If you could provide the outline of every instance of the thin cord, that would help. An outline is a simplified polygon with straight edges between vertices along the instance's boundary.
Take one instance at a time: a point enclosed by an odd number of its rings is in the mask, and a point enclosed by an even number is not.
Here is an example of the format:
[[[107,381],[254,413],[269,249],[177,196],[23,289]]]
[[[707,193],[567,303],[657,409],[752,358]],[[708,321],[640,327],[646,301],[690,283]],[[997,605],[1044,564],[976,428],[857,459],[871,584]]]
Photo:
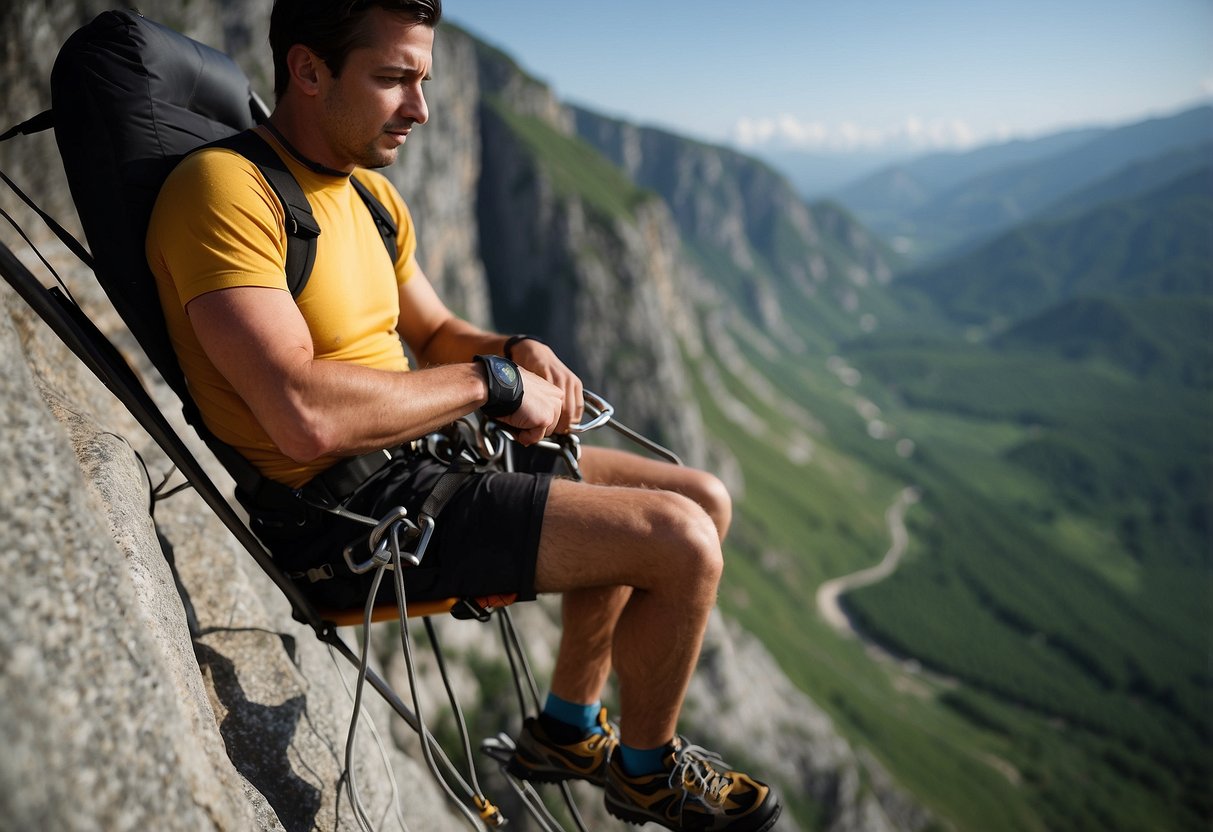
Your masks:
[[[498,620],[503,645],[510,668],[521,716],[524,722],[530,711],[527,707],[516,659],[510,645],[507,633],[505,619],[500,616]],[[539,711],[537,705],[535,711]]]
[[[78,305],[62,278],[12,216],[0,208],[0,214],[8,221],[50,272],[73,305]],[[9,180],[0,173],[0,177]]]
[[[354,707],[346,742],[345,761],[347,791],[359,828],[365,832],[373,832],[373,827],[361,802],[356,783],[356,777],[353,762],[357,731],[357,724],[361,709],[361,699],[367,675],[369,660],[369,637],[374,604],[383,575],[389,564],[384,563],[376,570],[369,593],[365,614],[362,636],[358,678],[355,688]]]
[[[504,617],[506,629],[509,635],[509,641],[523,668],[525,678],[528,683],[529,689],[536,711],[540,709],[538,686],[529,664],[527,657],[523,649],[508,608],[503,608],[499,611]]]
[[[401,808],[399,791],[395,772],[374,721],[364,712],[355,715],[355,719],[360,715],[365,725],[369,727],[373,739],[379,751],[382,762],[389,775],[389,780],[391,791],[392,808],[396,816],[397,823],[404,832],[409,832],[409,828],[404,818]],[[338,661],[332,644],[327,644],[330,658],[337,670],[339,679],[349,699],[354,702],[354,695]]]
[[[407,602],[403,576],[403,561],[397,535],[392,531],[392,556],[395,569],[394,577],[400,626],[400,635],[415,713],[419,728],[419,734],[424,759],[430,771],[455,804],[478,832],[482,829],[479,820],[463,802],[456,797],[450,786],[438,770],[431,747],[432,738],[426,727],[420,702],[407,618]]]
[[[71,251],[90,269],[95,270],[95,260],[82,244],[51,216],[41,208],[6,175],[0,170],[0,177],[17,196],[41,218],[48,227],[60,240]]]
[[[469,735],[463,713],[449,679],[443,654],[434,626],[430,618],[426,616],[424,623],[436,661],[456,722],[463,748],[469,772],[469,780],[476,795],[484,794],[478,780]]]

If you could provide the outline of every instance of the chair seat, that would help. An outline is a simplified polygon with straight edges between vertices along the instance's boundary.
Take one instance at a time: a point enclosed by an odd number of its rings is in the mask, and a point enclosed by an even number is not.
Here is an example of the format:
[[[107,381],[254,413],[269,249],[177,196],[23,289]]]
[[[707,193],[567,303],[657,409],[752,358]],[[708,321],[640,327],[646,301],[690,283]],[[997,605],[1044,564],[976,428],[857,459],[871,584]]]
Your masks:
[[[452,597],[444,599],[410,601],[407,605],[407,613],[410,618],[424,617],[448,613],[460,602],[459,598]],[[321,619],[337,626],[355,626],[363,624],[365,619],[365,607],[343,609],[333,608],[319,608],[318,612]],[[517,598],[516,594],[486,596],[474,599],[475,603],[487,610],[491,610],[511,605]],[[378,603],[373,609],[371,619],[372,623],[398,620],[398,609],[394,602]]]

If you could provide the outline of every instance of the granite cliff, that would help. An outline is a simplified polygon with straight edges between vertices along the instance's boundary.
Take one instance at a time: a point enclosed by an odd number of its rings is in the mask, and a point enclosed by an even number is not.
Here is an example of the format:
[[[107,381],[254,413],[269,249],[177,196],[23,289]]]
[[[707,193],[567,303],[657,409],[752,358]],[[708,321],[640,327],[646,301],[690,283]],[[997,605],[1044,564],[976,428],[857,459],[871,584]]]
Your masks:
[[[353,817],[340,785],[349,700],[342,684],[350,676],[291,615],[284,600],[190,490],[153,504],[151,490],[172,468],[150,438],[9,290],[1,287],[0,350],[2,492],[0,520],[4,569],[0,733],[7,751],[0,765],[0,812],[14,828],[97,829],[353,829]],[[822,217],[792,206],[758,208],[760,182],[747,202],[716,206],[714,215],[695,188],[706,174],[698,161],[682,163],[673,199],[626,164],[617,169],[576,134],[583,119],[503,56],[450,27],[438,39],[431,123],[416,133],[390,175],[407,198],[419,226],[421,264],[450,305],[477,322],[542,334],[568,356],[590,386],[618,403],[624,420],[665,440],[691,461],[726,464],[703,428],[686,362],[703,348],[705,310],[725,296],[689,249],[698,244],[684,226],[697,223],[739,262],[753,258],[754,211],[788,211],[804,237],[827,234]],[[834,732],[830,718],[790,683],[757,639],[717,615],[686,708],[686,730],[775,776],[794,808],[779,829],[918,830],[928,819],[869,758]],[[10,125],[49,105],[46,77],[60,42],[104,7],[101,3],[7,4],[0,12],[0,61],[10,82],[0,121]],[[411,829],[462,828],[423,768],[408,730],[375,701],[369,707],[385,744],[382,757],[364,736],[357,773],[370,814],[388,829],[395,790]],[[144,3],[147,14],[234,55],[264,94],[269,86],[265,40],[266,0]],[[442,621],[462,697],[481,733],[517,729],[501,685],[503,660],[491,634],[479,625]],[[52,213],[75,223],[53,142],[46,134],[0,146],[0,169],[31,190]],[[177,404],[134,347],[92,281],[45,233],[35,236],[84,306],[127,352],[162,406],[184,431]],[[557,638],[555,607],[544,601],[517,612],[542,680]],[[591,829],[613,828],[588,788],[580,791]],[[391,634],[378,634],[388,675],[402,677]],[[0,204],[33,230],[38,222],[6,193]],[[425,674],[425,701],[441,701],[431,673]],[[199,447],[217,482],[227,478]],[[6,228],[5,243],[28,253]]]

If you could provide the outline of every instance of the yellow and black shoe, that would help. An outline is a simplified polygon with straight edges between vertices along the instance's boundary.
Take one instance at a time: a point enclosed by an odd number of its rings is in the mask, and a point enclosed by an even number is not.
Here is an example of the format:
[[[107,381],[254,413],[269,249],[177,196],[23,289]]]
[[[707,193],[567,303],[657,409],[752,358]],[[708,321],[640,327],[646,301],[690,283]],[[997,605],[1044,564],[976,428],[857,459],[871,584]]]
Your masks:
[[[782,809],[775,793],[766,785],[741,772],[729,770],[720,758],[703,748],[688,744],[680,736],[672,742],[665,758],[666,768],[661,772],[633,777],[624,772],[619,754],[609,763],[604,805],[611,815],[633,824],[656,823],[672,830],[693,830],[697,832],[765,832],[772,829]]]
[[[557,736],[545,719],[527,718],[517,741],[515,755],[507,765],[508,772],[521,779],[549,783],[573,779],[586,780],[601,786],[605,784],[608,763],[619,742],[615,728],[607,719],[606,709],[602,708],[599,714],[600,731],[579,736]]]

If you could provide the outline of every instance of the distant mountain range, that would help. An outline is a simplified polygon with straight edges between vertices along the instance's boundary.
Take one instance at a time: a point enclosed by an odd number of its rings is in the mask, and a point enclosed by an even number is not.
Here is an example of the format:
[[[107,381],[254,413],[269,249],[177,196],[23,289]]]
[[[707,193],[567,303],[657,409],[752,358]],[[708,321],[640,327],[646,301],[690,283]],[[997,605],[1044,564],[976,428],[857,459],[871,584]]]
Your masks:
[[[897,283],[898,292],[922,292],[954,319],[967,324],[1005,326],[1007,322],[1038,314],[1050,306],[1081,296],[1106,295],[1129,298],[1169,296],[1209,297],[1213,291],[1213,166],[1206,157],[1205,164],[1143,194],[1097,204],[1085,211],[1079,210],[1099,195],[1121,194],[1162,172],[1173,173],[1175,159],[1199,162],[1196,153],[1165,156],[1165,164],[1140,165],[1065,201],[1064,219],[1043,220],[1021,225],[990,242],[941,265],[907,273]]]
[[[1211,158],[1207,147],[1213,139],[1213,107],[1201,106],[1173,115],[1121,127],[1076,130],[1039,139],[998,145],[960,154],[936,154],[886,168],[833,194],[866,225],[893,243],[896,249],[916,260],[941,259],[950,252],[970,246],[1047,211],[1062,210],[1060,203],[1087,189],[1105,187],[1111,196],[1118,186],[1100,183],[1107,178],[1126,176],[1126,169],[1135,166],[1136,190],[1145,190]]]

